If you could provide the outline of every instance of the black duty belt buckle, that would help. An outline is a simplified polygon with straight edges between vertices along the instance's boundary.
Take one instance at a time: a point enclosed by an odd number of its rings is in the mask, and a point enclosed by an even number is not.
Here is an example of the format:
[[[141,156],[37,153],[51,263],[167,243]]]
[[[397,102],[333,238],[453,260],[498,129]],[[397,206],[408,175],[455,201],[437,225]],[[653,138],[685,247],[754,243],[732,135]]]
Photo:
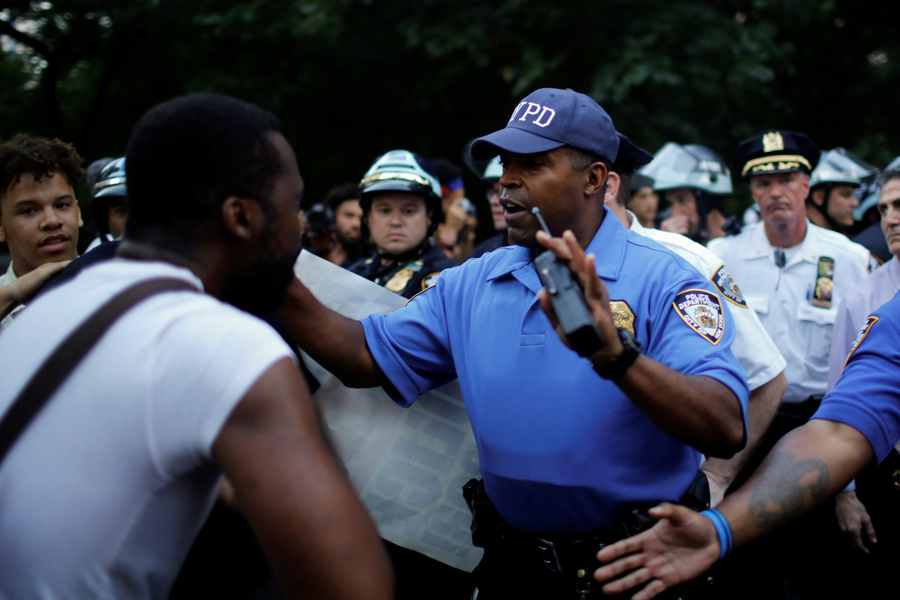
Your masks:
[[[539,551],[540,557],[546,568],[555,573],[562,574],[562,567],[558,552],[553,542],[539,537],[537,539],[537,546]]]

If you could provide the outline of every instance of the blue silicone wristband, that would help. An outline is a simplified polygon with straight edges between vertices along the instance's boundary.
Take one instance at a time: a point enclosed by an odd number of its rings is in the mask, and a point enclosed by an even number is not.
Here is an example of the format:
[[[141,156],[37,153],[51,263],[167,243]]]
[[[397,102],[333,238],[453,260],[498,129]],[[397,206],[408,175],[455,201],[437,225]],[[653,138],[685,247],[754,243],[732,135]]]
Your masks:
[[[701,512],[700,514],[704,515],[711,520],[716,529],[720,545],[719,561],[723,559],[730,554],[733,548],[733,536],[730,526],[724,516],[717,509],[709,509]]]

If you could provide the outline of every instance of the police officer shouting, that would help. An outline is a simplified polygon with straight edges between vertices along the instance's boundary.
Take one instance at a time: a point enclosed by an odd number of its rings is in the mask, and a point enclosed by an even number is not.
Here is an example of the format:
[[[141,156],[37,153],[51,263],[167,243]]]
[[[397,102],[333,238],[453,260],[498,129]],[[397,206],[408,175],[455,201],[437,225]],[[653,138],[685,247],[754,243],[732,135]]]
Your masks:
[[[613,540],[630,513],[662,497],[678,501],[697,477],[698,451],[728,457],[741,448],[746,437],[747,377],[729,350],[733,335],[727,308],[713,286],[681,259],[651,241],[629,233],[603,206],[608,170],[619,144],[611,119],[591,98],[571,90],[543,89],[532,93],[515,109],[507,127],[473,143],[472,156],[483,161],[499,153],[504,164],[501,199],[512,245],[443,272],[435,285],[397,312],[353,322],[325,309],[299,281],[293,282],[283,315],[303,348],[350,386],[383,385],[397,403],[407,407],[422,393],[458,377],[475,435],[486,494],[500,516],[491,523],[475,520],[486,529],[485,556],[476,573],[480,598],[582,598],[599,595],[589,576],[598,544]],[[533,264],[542,243],[567,260],[585,288],[591,314],[607,343],[587,359],[570,350],[552,330],[555,319]],[[532,209],[539,208],[547,222],[554,239],[541,231]],[[487,510],[488,503],[480,496],[478,506]]]
[[[376,250],[373,255],[348,266],[349,270],[407,298],[411,297],[435,284],[439,272],[456,264],[431,243],[431,236],[442,219],[440,186],[430,164],[420,156],[404,150],[394,150],[380,157],[373,163],[360,184],[360,205],[363,211],[364,236],[367,229]]]

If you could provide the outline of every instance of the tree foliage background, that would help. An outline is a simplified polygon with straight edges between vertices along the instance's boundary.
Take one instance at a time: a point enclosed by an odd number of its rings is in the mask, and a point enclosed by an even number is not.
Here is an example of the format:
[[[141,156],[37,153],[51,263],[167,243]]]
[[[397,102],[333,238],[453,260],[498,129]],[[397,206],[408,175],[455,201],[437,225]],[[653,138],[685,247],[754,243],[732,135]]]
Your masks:
[[[39,2],[12,0],[0,12],[0,141],[22,132],[58,137],[74,142],[87,160],[122,155],[133,124],[150,106],[179,94],[209,90],[235,95],[274,111],[294,148],[307,183],[307,204],[319,199],[334,184],[359,179],[375,156],[397,146],[459,162],[466,141],[502,127],[519,99],[537,87],[569,87],[589,94],[608,110],[619,130],[653,153],[666,141],[707,144],[730,162],[736,142],[769,126],[808,132],[823,149],[843,145],[881,168],[900,151],[900,121],[895,117],[900,80],[900,41],[895,30],[900,7],[895,0],[435,0],[66,0]],[[468,195],[483,201],[479,190]]]

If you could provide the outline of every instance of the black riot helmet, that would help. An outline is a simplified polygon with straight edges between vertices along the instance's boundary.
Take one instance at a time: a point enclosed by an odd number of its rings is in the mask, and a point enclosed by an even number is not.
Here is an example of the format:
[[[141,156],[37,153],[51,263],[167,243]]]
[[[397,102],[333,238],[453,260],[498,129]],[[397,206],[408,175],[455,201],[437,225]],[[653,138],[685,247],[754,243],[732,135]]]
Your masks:
[[[93,196],[92,207],[92,212],[97,230],[101,233],[103,238],[110,233],[109,226],[109,208],[114,201],[125,202],[127,198],[125,163],[125,157],[111,159],[103,159],[96,161],[89,166],[88,182]],[[93,176],[92,170],[96,171],[99,166],[99,173]]]
[[[363,211],[364,237],[368,237],[367,217],[371,207],[373,195],[383,192],[404,192],[418,195],[424,198],[426,210],[431,220],[426,236],[431,236],[443,221],[444,217],[441,201],[441,187],[437,176],[430,162],[419,155],[405,150],[393,150],[379,157],[371,166],[360,183],[360,206]]]

